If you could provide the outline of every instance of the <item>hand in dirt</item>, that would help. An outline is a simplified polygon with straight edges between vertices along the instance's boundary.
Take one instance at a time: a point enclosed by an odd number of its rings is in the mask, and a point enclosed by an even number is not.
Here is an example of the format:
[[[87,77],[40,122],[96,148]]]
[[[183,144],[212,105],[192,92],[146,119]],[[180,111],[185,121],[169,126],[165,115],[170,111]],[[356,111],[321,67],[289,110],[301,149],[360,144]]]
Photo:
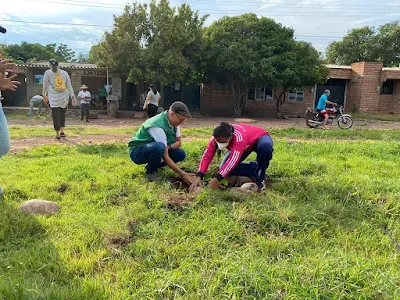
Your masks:
[[[197,176],[196,176],[193,181],[189,188],[189,192],[192,193],[198,190],[199,186],[201,189],[202,183],[201,178]]]
[[[5,74],[4,73],[0,73],[0,90],[8,90],[15,91],[17,87],[20,83],[21,82],[17,81],[13,80],[17,77],[17,75],[13,75],[7,78]]]
[[[185,173],[182,177],[183,180],[186,184],[191,185],[193,182],[196,176],[195,174],[191,173]]]
[[[17,73],[16,72],[18,71],[15,64],[12,59],[4,59],[0,61],[0,73],[9,72]]]
[[[219,182],[217,178],[214,178],[210,180],[207,186],[208,188],[213,189],[221,189],[220,183]]]

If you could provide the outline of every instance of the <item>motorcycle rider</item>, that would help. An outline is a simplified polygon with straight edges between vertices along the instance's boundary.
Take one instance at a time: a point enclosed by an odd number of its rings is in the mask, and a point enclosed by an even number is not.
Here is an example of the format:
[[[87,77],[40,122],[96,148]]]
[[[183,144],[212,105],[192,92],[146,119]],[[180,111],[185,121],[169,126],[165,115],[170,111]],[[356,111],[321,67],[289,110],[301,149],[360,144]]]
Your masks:
[[[332,106],[337,106],[337,104],[328,100],[329,96],[330,96],[330,92],[329,90],[325,90],[325,91],[322,95],[319,100],[318,105],[316,109],[325,119],[324,120],[324,130],[329,129],[327,126],[329,115],[327,111],[326,110],[326,105],[329,104],[334,105]]]

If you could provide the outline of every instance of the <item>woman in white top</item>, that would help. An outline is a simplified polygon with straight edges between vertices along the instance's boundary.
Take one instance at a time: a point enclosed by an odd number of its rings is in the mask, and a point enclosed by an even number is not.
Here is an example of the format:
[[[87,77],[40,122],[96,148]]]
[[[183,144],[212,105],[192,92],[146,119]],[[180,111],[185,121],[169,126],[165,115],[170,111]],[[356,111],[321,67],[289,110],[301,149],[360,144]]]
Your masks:
[[[150,84],[149,88],[150,90],[147,95],[146,102],[145,100],[144,107],[144,111],[147,107],[148,117],[150,118],[156,115],[157,115],[159,102],[161,98],[161,96],[159,92],[157,90],[155,86],[156,85]]]
[[[86,122],[89,122],[89,110],[91,99],[91,94],[88,90],[88,88],[86,85],[82,85],[81,88],[81,90],[78,95],[78,100],[80,100],[81,110],[81,119],[82,121],[86,113]]]

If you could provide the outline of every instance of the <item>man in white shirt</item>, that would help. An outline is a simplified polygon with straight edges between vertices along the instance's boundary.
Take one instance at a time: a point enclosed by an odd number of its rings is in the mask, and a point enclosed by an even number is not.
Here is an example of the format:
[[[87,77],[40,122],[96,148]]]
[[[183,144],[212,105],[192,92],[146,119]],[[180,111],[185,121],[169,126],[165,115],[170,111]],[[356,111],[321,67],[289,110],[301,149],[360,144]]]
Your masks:
[[[91,94],[88,90],[88,88],[86,85],[82,85],[81,87],[81,91],[78,94],[78,100],[80,101],[81,109],[81,119],[82,121],[84,117],[86,114],[86,122],[89,122],[89,111],[91,99]]]
[[[41,114],[43,107],[43,97],[40,95],[36,95],[32,97],[29,102],[30,106],[29,116],[31,116],[33,115],[33,111],[35,106],[39,106],[38,107],[39,114]]]
[[[43,100],[45,103],[49,102],[52,112],[52,116],[54,128],[56,132],[55,140],[59,140],[63,137],[67,137],[64,132],[66,111],[70,99],[72,99],[72,104],[76,104],[74,92],[71,85],[71,81],[69,76],[67,72],[58,68],[58,63],[54,58],[49,61],[51,68],[44,73],[43,88]]]

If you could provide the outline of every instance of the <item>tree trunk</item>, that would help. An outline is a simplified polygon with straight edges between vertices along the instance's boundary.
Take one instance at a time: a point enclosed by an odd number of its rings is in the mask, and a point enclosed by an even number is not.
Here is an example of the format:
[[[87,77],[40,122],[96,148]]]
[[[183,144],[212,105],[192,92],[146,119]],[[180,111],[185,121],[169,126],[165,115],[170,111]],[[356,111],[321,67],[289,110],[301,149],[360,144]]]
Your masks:
[[[234,109],[235,117],[241,117],[246,104],[246,99],[247,101],[246,95],[248,88],[245,86],[240,86],[240,84],[238,84],[232,83],[231,86],[234,99]]]
[[[283,91],[277,96],[274,92],[274,96],[276,101],[276,114],[277,118],[281,118],[282,117],[281,112],[281,107],[285,102],[286,95],[285,91]]]

